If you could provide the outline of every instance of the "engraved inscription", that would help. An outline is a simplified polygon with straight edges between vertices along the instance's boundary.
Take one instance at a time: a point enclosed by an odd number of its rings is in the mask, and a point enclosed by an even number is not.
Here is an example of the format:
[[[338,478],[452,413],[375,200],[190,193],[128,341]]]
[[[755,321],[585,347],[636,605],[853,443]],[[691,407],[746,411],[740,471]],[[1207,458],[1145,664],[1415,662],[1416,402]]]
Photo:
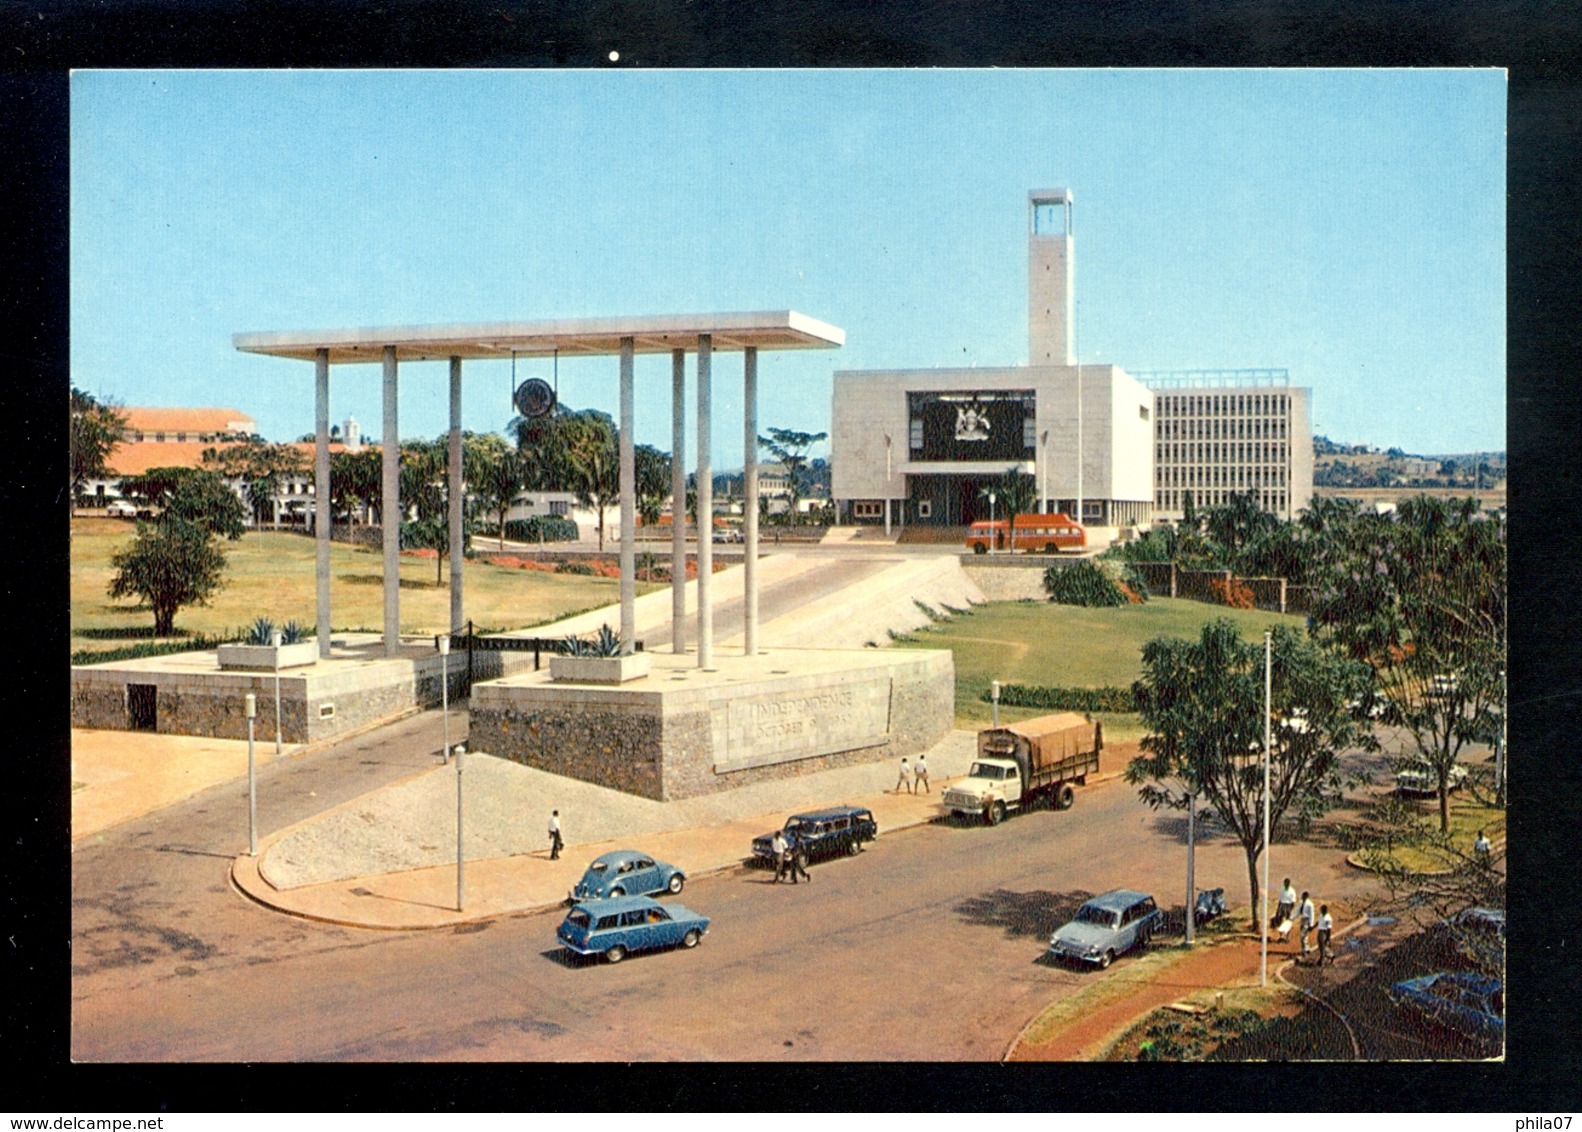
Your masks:
[[[778,762],[881,744],[888,740],[890,680],[871,678],[782,694],[739,698],[730,702],[725,717],[717,769],[730,769]]]

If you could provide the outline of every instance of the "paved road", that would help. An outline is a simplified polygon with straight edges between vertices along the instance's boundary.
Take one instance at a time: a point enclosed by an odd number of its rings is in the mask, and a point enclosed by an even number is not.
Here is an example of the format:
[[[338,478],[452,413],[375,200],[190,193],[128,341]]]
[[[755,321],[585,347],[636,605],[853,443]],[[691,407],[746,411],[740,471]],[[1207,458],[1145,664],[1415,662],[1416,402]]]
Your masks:
[[[1023,1023],[1047,1003],[1102,978],[1124,977],[1126,962],[1101,975],[1048,966],[1040,959],[1049,933],[1086,895],[1123,884],[1153,889],[1168,906],[1181,881],[1181,821],[1144,810],[1123,782],[1082,789],[1073,811],[1021,815],[995,829],[933,825],[884,837],[861,856],[815,865],[811,885],[771,886],[758,871],[740,870],[689,883],[683,902],[714,917],[714,928],[697,950],[637,956],[618,966],[566,962],[552,944],[556,913],[523,914],[443,933],[382,933],[289,919],[247,903],[225,883],[227,861],[245,839],[245,788],[232,784],[115,831],[74,855],[73,1056],[79,1060],[162,1060],[997,1059]],[[281,765],[264,783],[271,828],[422,767],[438,744],[438,719],[430,713],[362,742]],[[1321,893],[1359,883],[1334,865],[1335,851],[1277,847],[1281,866]],[[1239,895],[1245,872],[1239,850],[1219,839],[1200,845],[1199,879]]]

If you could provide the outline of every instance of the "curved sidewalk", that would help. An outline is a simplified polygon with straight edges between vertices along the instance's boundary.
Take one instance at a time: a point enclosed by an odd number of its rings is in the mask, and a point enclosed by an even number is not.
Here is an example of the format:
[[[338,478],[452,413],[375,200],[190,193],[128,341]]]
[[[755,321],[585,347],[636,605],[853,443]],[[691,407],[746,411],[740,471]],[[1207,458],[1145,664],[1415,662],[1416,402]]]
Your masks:
[[[467,791],[466,841],[485,850],[520,840],[525,850],[465,859],[463,909],[456,910],[454,770],[441,766],[272,835],[262,842],[258,859],[244,854],[234,860],[230,874],[236,887],[251,899],[281,912],[344,925],[377,929],[414,930],[451,927],[560,905],[592,857],[612,849],[637,847],[679,867],[691,879],[741,866],[750,855],[752,838],[780,826],[789,814],[822,805],[844,803],[871,807],[882,835],[929,822],[939,815],[938,800],[948,777],[964,774],[975,749],[975,734],[956,730],[927,754],[934,778],[932,794],[893,794],[895,767],[889,761],[843,768],[676,803],[657,803],[504,763],[487,769],[497,775],[519,772],[526,790],[541,790],[548,779],[562,798],[570,788],[598,792],[598,801],[576,807],[586,827],[597,812],[606,818],[591,834],[619,834],[567,844],[559,860],[550,861],[541,829],[549,808],[481,807],[475,826],[471,791]],[[405,857],[387,870],[320,878],[323,869],[348,856],[354,861],[376,859],[343,842],[376,821],[404,822],[408,828],[384,831],[382,852]],[[403,790],[428,796],[421,805],[379,808],[377,796]],[[485,755],[470,754],[462,778],[466,779]],[[284,861],[288,844],[297,859]]]

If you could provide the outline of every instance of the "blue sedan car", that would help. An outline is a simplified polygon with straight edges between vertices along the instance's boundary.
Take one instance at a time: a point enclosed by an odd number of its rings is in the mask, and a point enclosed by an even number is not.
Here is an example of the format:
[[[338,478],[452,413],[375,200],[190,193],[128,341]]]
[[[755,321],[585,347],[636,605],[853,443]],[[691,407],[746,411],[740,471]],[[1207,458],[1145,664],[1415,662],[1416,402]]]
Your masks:
[[[1498,1042],[1504,1040],[1503,983],[1499,978],[1467,972],[1440,972],[1397,982],[1391,987],[1390,998],[1399,1006],[1412,1011],[1429,1021],[1473,1039]]]
[[[709,928],[709,919],[678,904],[663,905],[651,898],[638,896],[613,898],[574,905],[558,929],[557,938],[566,950],[582,956],[601,955],[610,963],[620,962],[631,952],[679,945],[686,948],[695,947]]]
[[[1081,905],[1072,921],[1058,929],[1051,938],[1049,953],[1057,959],[1080,961],[1106,970],[1117,956],[1135,947],[1145,947],[1163,928],[1163,913],[1151,895],[1138,891],[1119,889],[1093,898]]]
[[[666,892],[673,895],[682,892],[686,877],[676,866],[655,860],[642,852],[620,850],[603,854],[591,862],[580,881],[570,890],[569,898],[571,903],[588,900]]]

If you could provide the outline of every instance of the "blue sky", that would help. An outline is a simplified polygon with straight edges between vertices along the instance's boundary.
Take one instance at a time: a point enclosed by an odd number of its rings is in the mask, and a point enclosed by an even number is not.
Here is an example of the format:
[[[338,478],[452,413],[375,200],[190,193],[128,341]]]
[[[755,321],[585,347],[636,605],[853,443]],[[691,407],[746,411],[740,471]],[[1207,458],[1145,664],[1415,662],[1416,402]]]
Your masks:
[[[1439,454],[1505,447],[1505,77],[1501,71],[600,71],[78,72],[72,76],[72,383],[127,405],[218,405],[244,410],[276,441],[312,430],[312,365],[235,352],[234,332],[683,312],[794,309],[845,329],[844,349],[760,355],[760,427],[827,430],[833,370],[1025,363],[1027,190],[1064,185],[1074,193],[1080,355],[1135,370],[1282,367],[1313,392],[1314,429],[1335,439]],[[444,363],[402,366],[402,436],[436,437],[449,420]],[[509,362],[466,363],[464,426],[500,430],[511,416]],[[669,358],[638,358],[637,440],[669,448]],[[715,359],[715,466],[740,463],[740,354]],[[353,415],[373,435],[380,419],[378,366],[333,369],[331,420]],[[616,365],[609,359],[559,363],[562,401],[616,410]],[[551,376],[548,362],[518,362],[517,377]]]

